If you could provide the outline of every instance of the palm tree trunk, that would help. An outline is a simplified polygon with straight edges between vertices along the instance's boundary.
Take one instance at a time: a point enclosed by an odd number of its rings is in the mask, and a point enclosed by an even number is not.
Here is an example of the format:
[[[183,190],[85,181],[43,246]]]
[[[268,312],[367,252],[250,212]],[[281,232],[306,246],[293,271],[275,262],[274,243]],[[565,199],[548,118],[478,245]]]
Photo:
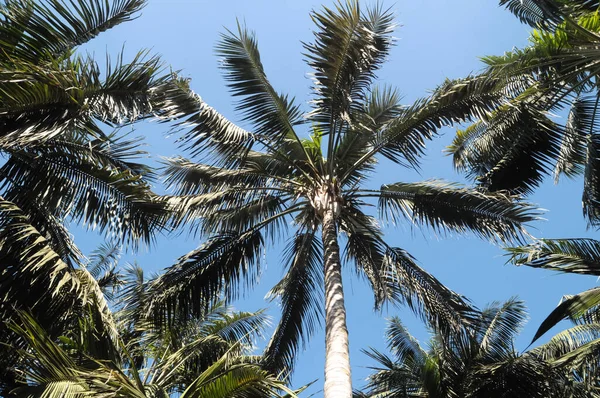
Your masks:
[[[349,356],[348,332],[346,325],[346,313],[344,301],[341,272],[340,250],[337,238],[337,231],[333,209],[329,208],[324,212],[322,236],[325,260],[324,268],[325,294],[326,349],[324,398],[352,398],[352,391],[351,374]]]

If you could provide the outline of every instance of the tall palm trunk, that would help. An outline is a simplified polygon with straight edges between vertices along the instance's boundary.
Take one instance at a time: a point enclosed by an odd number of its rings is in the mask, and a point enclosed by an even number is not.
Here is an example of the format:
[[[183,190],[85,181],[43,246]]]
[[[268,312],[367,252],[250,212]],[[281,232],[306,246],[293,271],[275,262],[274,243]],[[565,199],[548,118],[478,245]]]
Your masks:
[[[337,231],[333,209],[331,207],[324,211],[322,230],[322,237],[324,249],[325,261],[324,265],[325,295],[326,349],[324,398],[351,398],[352,392],[351,374],[349,356],[348,332],[346,325],[346,314],[341,273],[340,251],[337,236]]]

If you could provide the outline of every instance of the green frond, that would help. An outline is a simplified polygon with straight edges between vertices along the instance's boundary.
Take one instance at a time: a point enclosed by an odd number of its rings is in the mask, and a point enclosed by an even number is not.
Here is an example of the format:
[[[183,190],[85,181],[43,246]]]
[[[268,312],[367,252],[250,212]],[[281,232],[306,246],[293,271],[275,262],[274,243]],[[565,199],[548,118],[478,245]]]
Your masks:
[[[399,397],[406,398],[428,397],[429,396],[423,387],[422,378],[422,368],[418,367],[412,367],[401,362],[396,362],[391,358],[375,349],[371,348],[362,352],[375,361],[378,364],[369,368],[375,372],[368,376],[365,392],[360,395],[354,395],[354,397],[385,398]]]
[[[466,170],[483,188],[493,192],[503,190],[516,194],[529,193],[540,184],[543,179],[550,171],[554,162],[559,156],[559,144],[564,132],[562,127],[549,119],[547,114],[542,110],[524,100],[514,105],[507,105],[496,110],[486,122],[479,122],[464,132],[458,134],[450,150],[453,151],[455,167]]]
[[[535,28],[539,26],[548,26],[548,24],[556,23],[561,17],[561,2],[553,0],[500,0],[500,5],[506,8],[521,20],[521,22],[526,23]]]
[[[100,136],[103,132],[95,125],[94,120],[116,125],[138,120],[151,114],[153,104],[152,99],[156,90],[166,84],[167,76],[158,76],[162,68],[159,57],[148,57],[147,52],[143,51],[136,55],[131,62],[125,63],[121,54],[113,64],[108,58],[105,74],[101,74],[100,69],[96,62],[90,57],[75,56],[65,61],[54,60],[46,65],[40,66],[26,63],[18,65],[14,71],[10,69],[0,75],[0,125],[4,128],[1,139],[2,145],[25,145],[78,130],[83,131],[88,130],[91,135]]]
[[[506,249],[510,255],[509,262],[519,266],[524,265],[536,268],[543,268],[562,272],[595,275],[600,275],[600,242],[592,239],[583,238],[579,239],[572,238],[570,239],[540,239],[533,243],[525,246],[513,247]]]
[[[238,342],[242,342],[248,346],[252,345],[256,337],[261,337],[269,324],[269,317],[264,313],[263,309],[255,312],[224,312],[221,316],[202,328],[202,332],[211,335],[217,336],[232,344]]]
[[[275,144],[280,143],[283,138],[298,139],[293,126],[303,123],[299,106],[295,105],[293,100],[284,95],[277,93],[268,81],[260,59],[257,42],[254,34],[238,23],[238,33],[229,31],[221,36],[221,40],[216,47],[217,56],[222,57],[222,68],[227,72],[225,76],[232,94],[237,97],[243,97],[239,102],[236,109],[244,114],[244,120],[254,124],[256,133],[262,136],[269,137]],[[296,145],[300,144],[297,140]]]
[[[539,213],[529,204],[512,200],[509,196],[502,194],[486,194],[472,189],[464,188],[455,184],[450,184],[434,181],[419,183],[397,183],[382,186],[381,191],[374,191],[372,195],[379,198],[379,208],[382,216],[395,223],[404,217],[412,222],[430,227],[439,232],[449,231],[470,232],[487,239],[505,242],[520,239],[523,233],[522,224],[538,219]]]
[[[1,171],[6,183],[26,191],[35,198],[39,205],[52,209],[57,217],[69,217],[86,225],[91,229],[97,229],[107,233],[108,237],[135,244],[139,239],[148,244],[152,241],[155,233],[161,229],[166,215],[165,205],[151,191],[149,185],[141,175],[137,175],[128,170],[100,163],[87,151],[72,152],[50,142],[42,145],[13,152],[11,157],[3,166]]]
[[[355,165],[371,149],[373,140],[378,132],[385,127],[388,122],[401,114],[402,110],[399,93],[393,88],[385,86],[381,88],[375,86],[366,99],[364,109],[354,115],[356,120],[341,138],[335,152],[338,174],[346,176],[344,183],[350,186],[357,184],[361,178],[365,178],[374,168],[377,163],[377,159],[372,157],[355,168]]]
[[[323,315],[322,310],[324,283],[322,269],[322,245],[313,232],[298,233],[289,244],[286,250],[284,263],[288,265],[288,271],[284,277],[269,293],[270,300],[281,300],[281,318],[264,352],[264,367],[276,374],[282,373],[289,375],[293,369],[296,357],[301,347],[305,347],[309,338],[321,325]]]
[[[212,166],[204,164],[195,163],[183,158],[169,158],[165,160],[166,167],[164,171],[165,179],[165,184],[168,190],[173,190],[175,195],[192,195],[225,190],[234,187],[244,188],[263,187],[272,184],[277,181],[268,174],[254,168],[252,164],[248,164],[243,167],[232,169]]]
[[[4,191],[4,198],[13,203],[20,209],[29,221],[29,222],[43,237],[47,239],[51,247],[60,257],[63,261],[71,267],[78,265],[82,265],[84,261],[84,257],[76,245],[64,222],[58,214],[53,214],[50,208],[44,205],[34,193],[20,187],[12,186]]]
[[[21,59],[35,63],[49,58],[67,55],[76,47],[92,39],[101,33],[127,21],[132,20],[145,4],[146,0],[116,0],[110,1],[100,0],[82,1],[48,0],[35,1],[27,0],[9,0],[0,5],[0,52],[10,59]]]
[[[2,259],[2,281],[0,285],[0,295],[4,298],[0,303],[0,311],[4,314],[2,318],[9,319],[15,308],[20,309],[27,309],[36,308],[40,311],[47,311],[41,314],[48,320],[54,318],[55,323],[61,321],[68,312],[67,302],[72,299],[71,295],[76,295],[81,292],[80,282],[73,274],[73,269],[66,264],[32,225],[27,218],[16,205],[1,198],[0,203],[0,255]],[[22,291],[38,291],[46,293],[39,295],[23,295]]]
[[[285,383],[263,370],[260,366],[251,364],[235,364],[227,366],[230,359],[230,355],[226,354],[209,368],[199,375],[197,379],[185,389],[180,398],[210,397],[221,398],[238,396],[273,397],[279,396],[278,391],[283,391],[291,397],[296,398],[296,394],[291,390],[285,386]]]
[[[593,323],[591,324],[584,324],[575,326],[560,332],[552,337],[548,342],[531,350],[532,354],[544,360],[548,360],[557,359],[573,351],[587,343],[600,338],[600,324]]]
[[[463,297],[448,289],[434,277],[418,266],[414,258],[404,250],[397,248],[389,248],[383,261],[389,288],[397,292],[397,300],[409,306],[413,312],[434,328],[438,330],[459,331],[474,320],[474,308]]]
[[[497,357],[505,356],[513,350],[512,343],[525,324],[527,319],[527,312],[523,301],[514,297],[503,303],[499,303],[495,302],[488,306],[482,311],[481,316],[483,322],[478,325],[480,346],[483,355],[491,354]]]
[[[584,172],[584,187],[582,199],[583,211],[584,216],[587,220],[589,225],[596,228],[600,227],[600,134],[592,133],[587,136],[586,145],[586,156]]]
[[[597,123],[594,116],[596,105],[596,100],[590,97],[578,97],[574,100],[570,109],[556,164],[554,172],[554,179],[557,184],[561,173],[570,178],[583,173],[586,155],[586,147],[585,143],[587,134],[595,130],[594,124]]]
[[[254,276],[259,272],[260,257],[264,239],[258,230],[242,234],[232,233],[214,236],[197,249],[180,258],[177,264],[167,269],[165,273],[149,283],[148,290],[148,314],[157,325],[168,322],[178,315],[190,314],[198,317],[205,313],[210,304],[216,302],[224,294],[227,300],[231,300],[237,296],[238,285],[243,282],[247,284],[253,284],[255,280]]]
[[[375,300],[375,308],[379,308],[385,303],[395,299],[394,291],[390,289],[387,283],[383,266],[383,260],[387,247],[383,242],[383,234],[374,218],[366,215],[360,211],[357,205],[347,201],[340,216],[340,229],[347,235],[347,240],[344,252],[344,260],[347,264],[353,262],[359,275],[365,276],[371,285]]]
[[[345,182],[355,169],[360,169],[365,162],[370,162],[375,155],[380,154],[397,163],[414,167],[418,167],[419,159],[423,153],[425,146],[425,142],[431,139],[441,127],[469,120],[473,117],[485,118],[486,114],[505,101],[503,92],[497,81],[486,76],[477,76],[453,81],[448,80],[434,91],[432,95],[428,98],[415,101],[412,105],[398,109],[396,117],[386,123],[381,130],[377,132],[371,142],[369,149],[344,175],[341,181]]]
[[[397,361],[399,361],[411,367],[421,364],[427,359],[428,354],[421,346],[417,340],[412,336],[402,323],[398,317],[392,317],[389,321],[386,330],[386,336],[388,349],[393,353]]]
[[[234,124],[207,104],[196,94],[190,89],[185,79],[174,80],[157,91],[153,100],[157,109],[157,116],[166,121],[184,119],[177,122],[177,129],[184,131],[183,135],[177,140],[180,145],[194,156],[198,156],[222,165],[237,164],[244,159],[247,153],[257,141],[255,135],[241,128]]]
[[[348,119],[352,106],[362,106],[376,72],[386,58],[393,43],[391,33],[395,27],[391,12],[375,6],[364,14],[355,0],[344,3],[340,1],[332,9],[325,7],[319,12],[313,12],[311,16],[317,27],[314,43],[305,45],[308,64],[314,71],[314,81],[313,90],[315,94],[314,107],[311,117],[330,137],[330,147],[333,151],[334,139],[339,133],[343,123]]]
[[[574,319],[579,318],[582,316],[589,310],[600,305],[600,288],[594,288],[572,296],[567,296],[544,320],[536,332],[532,341],[532,343],[561,321],[569,318]]]

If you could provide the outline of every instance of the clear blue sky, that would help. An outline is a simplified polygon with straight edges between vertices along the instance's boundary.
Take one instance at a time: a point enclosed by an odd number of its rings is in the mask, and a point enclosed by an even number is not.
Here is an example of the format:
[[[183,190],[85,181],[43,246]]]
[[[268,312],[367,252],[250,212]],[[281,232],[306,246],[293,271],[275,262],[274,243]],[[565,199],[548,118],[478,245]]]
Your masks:
[[[192,87],[209,104],[234,121],[240,121],[233,111],[233,102],[227,91],[213,50],[221,32],[227,27],[233,29],[238,17],[256,32],[264,66],[275,88],[305,101],[309,98],[309,69],[303,60],[301,41],[311,41],[313,26],[309,16],[310,9],[319,9],[323,3],[303,0],[253,1],[151,0],[137,20],[122,25],[103,35],[85,48],[101,60],[105,52],[116,54],[124,45],[127,56],[145,47],[160,55],[173,67],[192,79]],[[400,88],[406,104],[424,95],[446,78],[462,77],[483,68],[477,57],[489,54],[497,54],[526,44],[529,29],[492,0],[422,0],[384,3],[395,10],[399,26],[395,35],[399,40],[380,76],[380,81]],[[501,248],[475,238],[454,236],[436,237],[432,232],[404,227],[387,230],[387,241],[405,249],[418,259],[421,265],[452,289],[468,297],[479,306],[495,300],[501,301],[516,295],[525,300],[532,317],[517,343],[517,348],[522,350],[527,346],[536,328],[564,294],[572,294],[594,286],[597,281],[592,277],[560,275],[546,271],[505,265],[505,257]],[[427,338],[425,330],[406,308],[389,308],[381,313],[373,312],[372,296],[365,281],[358,279],[348,266],[344,275],[354,386],[362,386],[371,362],[359,350],[371,346],[383,349],[385,317],[399,315],[422,342]],[[538,237],[571,237],[594,236],[595,231],[586,231],[581,212],[582,181],[578,179],[554,186],[549,179],[530,200],[547,210],[546,221],[533,224],[529,232]],[[453,129],[446,129],[443,136],[430,143],[421,174],[389,164],[381,165],[373,184],[441,178],[452,181],[465,181],[452,170],[451,159],[441,153],[453,137]],[[199,239],[184,234],[160,238],[155,246],[135,256],[127,255],[128,261],[134,258],[150,273],[159,271],[199,244]],[[279,263],[281,247],[272,247],[265,258],[265,268],[259,285],[234,304],[237,309],[252,310],[268,307],[276,321],[278,308],[264,300],[264,295],[283,274]],[[321,396],[324,356],[324,333],[317,333],[300,356],[294,379],[294,385],[320,379],[309,391]],[[175,136],[166,136],[166,126],[152,123],[136,125],[137,134],[145,136],[153,159],[182,153],[174,145]],[[99,238],[76,232],[76,241],[87,254],[99,243]]]

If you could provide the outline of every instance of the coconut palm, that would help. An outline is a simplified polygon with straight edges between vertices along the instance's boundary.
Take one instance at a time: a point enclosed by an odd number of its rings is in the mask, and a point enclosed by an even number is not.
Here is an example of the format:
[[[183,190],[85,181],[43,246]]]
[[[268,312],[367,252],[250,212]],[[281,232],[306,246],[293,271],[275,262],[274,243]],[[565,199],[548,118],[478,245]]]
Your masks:
[[[103,69],[89,56],[76,53],[79,47],[103,32],[135,17],[145,4],[144,0],[87,1],[45,0],[2,0],[0,5],[0,152],[4,158],[0,169],[0,316],[4,321],[0,327],[0,343],[19,345],[14,333],[5,326],[20,309],[31,312],[39,323],[55,338],[69,323],[73,302],[86,303],[92,287],[83,269],[86,264],[67,229],[70,221],[85,225],[123,244],[134,247],[140,242],[149,243],[162,228],[166,208],[150,190],[152,171],[137,159],[144,155],[138,140],[117,132],[104,133],[159,112],[167,86],[179,84],[168,74],[161,73],[161,60],[142,51],[127,63],[120,54]],[[10,359],[7,355],[0,355],[2,361]]]
[[[362,10],[354,0],[310,14],[316,25],[314,43],[305,44],[307,63],[314,70],[312,110],[305,114],[293,98],[280,93],[267,81],[254,35],[243,25],[223,35],[217,47],[232,95],[239,98],[237,109],[253,132],[235,125],[191,92],[180,90],[181,101],[195,100],[195,106],[183,107],[175,92],[168,95],[177,111],[164,117],[186,115],[181,142],[196,160],[173,158],[167,160],[166,181],[175,194],[167,199],[172,209],[179,211],[174,224],[190,223],[194,231],[207,238],[206,243],[180,259],[177,264],[150,285],[152,303],[146,311],[153,314],[156,323],[167,322],[176,314],[198,315],[225,290],[228,301],[237,296],[239,283],[254,284],[258,275],[262,249],[283,235],[289,237],[282,261],[288,272],[271,291],[272,298],[281,300],[282,317],[265,352],[265,365],[274,372],[289,372],[298,349],[320,323],[324,307],[326,338],[325,397],[351,397],[351,384],[341,267],[344,262],[354,264],[359,274],[365,275],[372,287],[377,307],[389,300],[402,301],[444,327],[454,328],[468,317],[470,306],[421,268],[407,252],[384,241],[380,223],[365,210],[376,200],[382,218],[394,223],[406,221],[438,231],[470,232],[494,240],[510,240],[521,235],[522,224],[536,218],[536,212],[526,204],[516,203],[503,194],[489,195],[438,180],[415,183],[392,182],[376,189],[366,183],[383,156],[401,166],[418,167],[424,144],[443,125],[462,120],[471,112],[490,110],[502,95],[469,78],[459,87],[447,82],[430,97],[408,106],[400,106],[397,90],[373,86],[375,75],[390,52],[394,23],[391,13],[379,6]]]
[[[178,320],[173,328],[153,329],[140,318],[132,317],[136,312],[130,307],[145,296],[139,294],[139,286],[144,274],[139,267],[130,266],[118,290],[118,299],[112,303],[120,309],[114,315],[120,326],[117,335],[107,331],[112,326],[106,324],[93,305],[74,315],[73,329],[58,339],[54,339],[28,314],[20,313],[18,322],[11,323],[10,328],[27,343],[21,348],[10,353],[18,358],[15,371],[19,376],[16,386],[6,396],[49,397],[86,397],[91,395],[100,397],[165,398],[175,395],[182,397],[281,397],[281,392],[289,397],[296,396],[283,382],[260,367],[258,358],[250,355],[254,339],[262,334],[267,320],[263,313],[234,312],[221,304],[210,307],[201,319]]]
[[[584,215],[591,227],[600,225],[600,196],[598,152],[600,140],[598,136],[598,59],[596,50],[600,42],[600,18],[597,13],[598,1],[582,1],[534,0],[528,1],[504,0],[499,3],[504,5],[523,21],[537,28],[530,36],[530,45],[523,49],[515,49],[500,56],[490,56],[482,58],[487,67],[479,78],[505,88],[506,95],[504,103],[464,130],[458,132],[448,151],[453,155],[455,167],[477,180],[481,187],[490,191],[505,191],[515,194],[526,194],[532,192],[548,174],[553,174],[556,183],[561,176],[572,177],[583,175],[584,187],[582,199]],[[560,123],[552,116],[557,113],[565,114],[565,123]]]
[[[386,335],[391,357],[374,349],[364,352],[378,364],[372,368],[375,372],[369,377],[365,391],[356,393],[355,397],[445,397],[483,398],[506,397],[590,397],[599,396],[600,392],[597,387],[598,373],[587,379],[581,378],[581,369],[587,370],[585,366],[573,367],[565,366],[564,359],[581,347],[598,337],[598,326],[592,326],[575,328],[557,335],[548,343],[521,354],[514,350],[513,341],[524,323],[527,314],[522,301],[511,299],[504,303],[493,303],[477,314],[477,320],[459,333],[450,333],[439,330],[435,325],[428,325],[432,336],[426,349],[413,337],[396,317],[390,320]],[[589,352],[586,358],[589,364],[598,362]]]

